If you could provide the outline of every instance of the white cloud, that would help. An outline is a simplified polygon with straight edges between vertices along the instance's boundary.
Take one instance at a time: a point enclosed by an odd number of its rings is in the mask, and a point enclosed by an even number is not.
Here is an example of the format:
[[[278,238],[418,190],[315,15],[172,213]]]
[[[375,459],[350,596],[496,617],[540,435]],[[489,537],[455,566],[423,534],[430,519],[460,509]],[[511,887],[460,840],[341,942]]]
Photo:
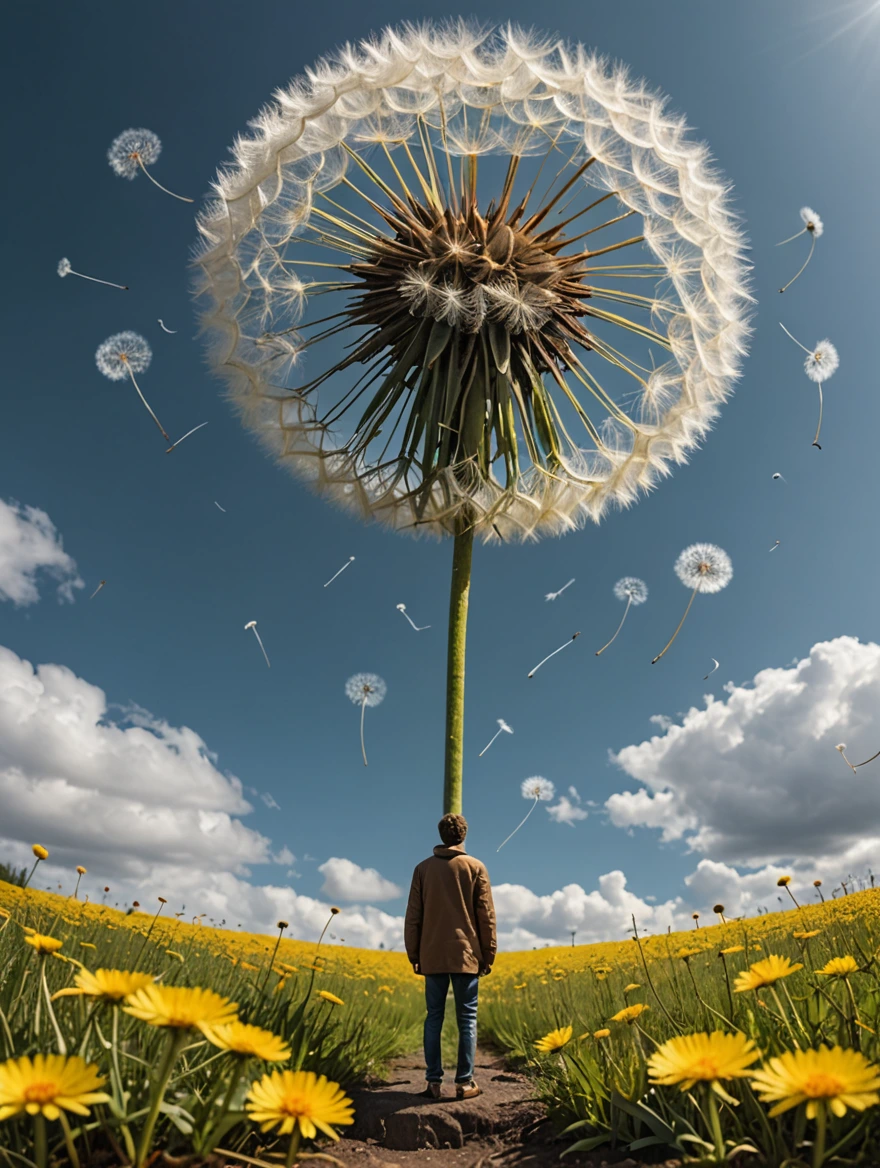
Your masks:
[[[321,891],[332,900],[355,901],[378,901],[394,899],[402,895],[402,890],[395,884],[383,877],[375,868],[362,868],[352,861],[344,858],[332,857],[318,867],[318,871],[325,877]]]
[[[10,600],[17,606],[25,606],[39,601],[37,578],[39,572],[44,572],[59,582],[57,590],[60,600],[73,601],[73,589],[83,588],[84,584],[78,575],[75,561],[63,550],[62,539],[48,515],[40,509],[20,504],[12,499],[8,504],[0,499],[0,601]]]
[[[560,795],[557,803],[546,808],[548,813],[554,821],[561,824],[565,823],[573,827],[576,821],[583,820],[588,817],[588,812],[580,806],[581,800],[575,788],[570,786],[569,791],[571,797],[564,795]]]
[[[724,701],[705,696],[705,708],[690,708],[679,725],[670,725],[663,734],[626,747],[611,758],[641,786],[635,791],[611,795],[605,805],[613,824],[630,829],[642,826],[661,830],[663,840],[683,839],[690,849],[722,865],[757,868],[767,865],[765,882],[780,863],[805,876],[813,873],[835,882],[850,871],[859,872],[880,860],[880,784],[872,767],[853,775],[833,747],[848,741],[850,757],[866,758],[878,748],[876,714],[880,701],[880,646],[844,636],[814,645],[808,657],[786,667],[764,669],[745,685],[728,684]],[[701,865],[692,878],[693,887],[703,886],[708,870]]]

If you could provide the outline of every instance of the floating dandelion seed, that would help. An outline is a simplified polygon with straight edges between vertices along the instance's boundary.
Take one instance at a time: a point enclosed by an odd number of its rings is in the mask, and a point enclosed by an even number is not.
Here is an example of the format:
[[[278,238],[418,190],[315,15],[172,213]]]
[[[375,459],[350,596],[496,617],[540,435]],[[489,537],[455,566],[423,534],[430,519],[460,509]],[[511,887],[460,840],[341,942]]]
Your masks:
[[[364,720],[365,710],[368,706],[372,708],[378,706],[383,701],[387,691],[386,683],[382,678],[373,673],[358,673],[349,678],[345,685],[346,696],[355,704],[361,706],[360,735],[364,766],[368,765],[364,742]]]
[[[781,246],[798,238],[808,232],[811,238],[809,253],[803,265],[789,282],[779,289],[779,293],[784,293],[797,279],[808,265],[814,252],[816,239],[822,235],[824,230],[824,225],[818,214],[808,207],[802,207],[799,213],[804,225],[803,229],[776,245]]]
[[[840,743],[835,748],[841,755],[846,763],[855,773],[856,769],[869,763],[880,757],[880,750],[869,758],[858,764],[852,764],[846,756],[846,743]]]
[[[711,658],[713,662],[713,668],[708,674],[704,676],[703,681],[707,680],[712,674],[720,668],[719,661],[718,663],[717,659]]]
[[[448,652],[445,811],[460,811],[467,604],[474,539],[515,541],[571,530],[600,517],[614,503],[629,504],[701,441],[736,379],[745,349],[749,300],[741,231],[727,204],[726,185],[661,96],[585,49],[508,27],[494,31],[461,21],[391,28],[320,63],[279,93],[235,146],[233,165],[223,166],[199,225],[204,240],[198,263],[205,325],[214,337],[210,357],[242,415],[291,470],[346,509],[416,535],[426,531],[454,537]],[[662,354],[662,363],[646,374],[651,352]]]
[[[775,481],[779,481],[788,482],[780,472],[776,472],[772,474],[772,479]]]
[[[552,801],[555,795],[555,787],[552,782],[541,776],[534,776],[523,781],[521,785],[521,794],[523,798],[535,800],[527,814],[521,822],[495,851],[499,851],[525,823],[540,801]]]
[[[487,745],[480,753],[478,757],[482,757],[488,750],[501,733],[513,734],[514,732],[512,728],[506,723],[504,719],[499,718],[497,721],[499,728]]]
[[[595,655],[599,656],[613,643],[621,630],[631,606],[644,603],[648,595],[648,587],[641,579],[633,577],[624,577],[617,581],[613,589],[615,598],[624,602],[626,606],[620,622],[612,637]]]
[[[827,339],[819,341],[812,351],[804,346],[779,322],[785,334],[807,354],[804,367],[807,377],[817,385],[819,396],[819,415],[817,427],[812,445],[822,450],[818,441],[823,419],[823,385],[835,372],[839,366],[839,355],[834,345]]]
[[[396,605],[397,610],[403,614],[411,626],[416,631],[423,631],[430,628],[432,626],[417,626],[412,620],[407,613],[405,604],[400,603]]]
[[[129,377],[142,402],[165,439],[170,442],[170,438],[145,398],[134,375],[144,372],[149,367],[152,357],[151,348],[144,337],[130,330],[126,330],[110,337],[99,346],[95,355],[95,361],[100,372],[112,381],[121,381]]]
[[[255,620],[250,621],[244,626],[245,630],[253,630],[255,636],[266,661],[267,667],[271,667],[269,659],[257,628],[257,621]]]
[[[224,509],[215,499],[214,504],[219,510],[225,514],[226,512],[227,514],[226,509]]]
[[[173,443],[166,451],[166,453],[170,453],[185,440],[190,436],[208,424],[208,422],[200,424],[189,431]]]
[[[528,678],[532,678],[534,675],[541,667],[545,663],[558,653],[560,652],[580,636],[580,631],[577,631],[571,638],[536,665],[528,674]]]
[[[133,180],[142,171],[154,185],[164,192],[181,201],[192,203],[193,199],[178,195],[164,187],[152,176],[147,168],[157,161],[162,148],[160,139],[154,132],[144,128],[124,130],[112,143],[107,152],[108,162],[114,173],[129,180]]]
[[[106,584],[106,580],[102,579],[99,583],[95,590],[88,599],[93,599],[101,590]]]
[[[350,556],[347,562],[323,585],[324,589],[328,586],[355,560],[355,556]]]
[[[771,552],[776,550],[780,545],[781,541],[780,540],[776,540],[769,550]]]
[[[175,335],[179,330],[171,330],[167,328],[161,318],[157,318],[160,325],[164,332],[170,335]]]
[[[116,283],[89,276],[74,270],[69,260],[65,257],[60,260],[57,266],[57,273],[59,277],[64,278],[71,274],[83,279],[119,289],[120,290],[129,290],[128,286],[120,285]]]
[[[545,601],[553,601],[563,594],[563,593],[569,586],[575,582],[575,578],[571,578],[559,591],[545,594]]]
[[[692,593],[684,613],[675,631],[664,649],[652,660],[652,664],[657,663],[668,650],[680,631],[698,592],[709,594],[715,593],[723,589],[731,580],[733,573],[732,563],[727,553],[716,545],[705,543],[698,543],[689,546],[681,552],[674,566],[675,573],[686,587],[692,588]]]

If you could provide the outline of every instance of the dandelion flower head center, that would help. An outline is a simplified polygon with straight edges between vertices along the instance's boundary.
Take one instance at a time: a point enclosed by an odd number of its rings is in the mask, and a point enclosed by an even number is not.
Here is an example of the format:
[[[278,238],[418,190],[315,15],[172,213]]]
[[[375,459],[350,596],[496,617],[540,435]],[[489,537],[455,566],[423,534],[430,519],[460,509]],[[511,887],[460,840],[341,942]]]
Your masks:
[[[808,1076],[804,1081],[801,1088],[803,1094],[809,1098],[833,1098],[844,1092],[845,1086],[840,1080],[832,1075],[822,1072],[817,1072]]]
[[[23,1097],[26,1102],[42,1104],[53,1101],[59,1092],[58,1084],[52,1081],[46,1081],[44,1082],[36,1082],[28,1085],[23,1092]]]

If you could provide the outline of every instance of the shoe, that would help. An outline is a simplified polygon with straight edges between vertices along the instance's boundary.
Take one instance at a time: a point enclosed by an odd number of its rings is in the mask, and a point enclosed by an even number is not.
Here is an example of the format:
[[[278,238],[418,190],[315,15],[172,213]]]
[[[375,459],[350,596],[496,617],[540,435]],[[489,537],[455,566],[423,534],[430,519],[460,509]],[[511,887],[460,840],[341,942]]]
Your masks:
[[[474,1098],[482,1094],[481,1088],[472,1079],[469,1083],[456,1084],[456,1099],[459,1100]]]
[[[424,1092],[421,1093],[421,1097],[436,1101],[441,1099],[441,1083],[437,1081],[429,1081]]]

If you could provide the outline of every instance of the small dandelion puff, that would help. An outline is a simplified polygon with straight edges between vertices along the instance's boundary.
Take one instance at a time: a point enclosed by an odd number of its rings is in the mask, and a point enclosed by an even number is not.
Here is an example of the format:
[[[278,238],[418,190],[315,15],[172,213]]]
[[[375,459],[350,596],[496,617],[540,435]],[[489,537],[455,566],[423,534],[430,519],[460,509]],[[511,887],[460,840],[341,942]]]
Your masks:
[[[326,588],[355,560],[355,556],[350,556],[346,562],[322,587]]]
[[[373,673],[359,673],[350,677],[345,684],[345,692],[350,701],[361,707],[360,728],[360,737],[364,766],[368,765],[364,741],[364,720],[365,710],[368,706],[372,708],[378,706],[383,701],[387,691],[386,683],[382,678]]]
[[[641,579],[633,577],[624,577],[617,581],[614,587],[613,592],[616,599],[625,603],[624,613],[619,624],[612,637],[595,655],[599,656],[614,642],[621,630],[628,614],[630,607],[641,605],[648,599],[648,587]]]
[[[568,587],[576,581],[572,578],[558,591],[545,594],[545,601],[553,601],[563,594]]]
[[[707,680],[712,674],[720,668],[718,660],[714,658],[710,658],[713,662],[713,668],[708,674],[704,676],[703,681]]]
[[[417,626],[412,620],[407,613],[405,604],[400,603],[395,606],[397,610],[402,613],[411,626],[416,632],[425,630],[430,628],[432,626]]]
[[[805,353],[804,370],[808,378],[817,385],[819,397],[819,417],[816,431],[812,445],[821,450],[819,439],[822,424],[824,403],[823,396],[823,385],[838,369],[840,361],[836,347],[827,339],[819,341],[812,351],[803,345],[779,322],[780,326],[789,338]]]
[[[170,453],[178,446],[190,436],[209,424],[208,422],[204,422],[193,428],[173,443],[166,451],[166,453]]]
[[[532,678],[537,671],[550,659],[569,645],[580,636],[580,631],[576,631],[571,638],[536,665],[528,674],[528,678]]]
[[[493,736],[487,745],[480,753],[478,757],[482,757],[488,750],[495,741],[502,733],[513,734],[514,732],[512,728],[508,725],[504,719],[499,718],[497,721],[499,728]]]
[[[244,627],[245,630],[252,630],[254,634],[266,661],[267,667],[271,667],[269,659],[257,628],[257,620],[250,620]]]
[[[119,284],[89,276],[74,270],[68,258],[64,257],[59,262],[57,266],[57,273],[59,277],[64,278],[71,274],[83,279],[122,290],[129,290],[128,286],[119,285]]]
[[[88,599],[92,600],[102,589],[106,585],[106,580],[102,579],[99,583],[95,590]]]
[[[157,318],[158,322],[165,333],[171,335],[175,335],[179,330],[171,330],[165,326],[163,321],[161,318]]]
[[[772,479],[775,481],[779,481],[788,482],[780,472],[774,472],[772,475]]]
[[[107,338],[98,348],[95,355],[96,365],[101,373],[112,381],[122,381],[129,377],[143,404],[166,440],[170,442],[170,438],[145,398],[137,382],[135,375],[145,372],[152,360],[152,350],[144,337],[130,329]]]
[[[192,203],[193,199],[178,195],[161,185],[146,169],[157,161],[162,148],[160,139],[154,132],[144,128],[124,130],[111,144],[107,153],[108,162],[114,173],[129,180],[133,180],[142,171],[156,187],[180,201]]]
[[[662,651],[652,660],[652,664],[657,663],[671,646],[681,629],[698,592],[709,594],[717,593],[728,585],[733,575],[732,563],[727,553],[716,545],[705,543],[697,543],[685,548],[678,557],[674,566],[675,573],[685,586],[693,590],[683,616],[672,636]]]
[[[551,802],[555,796],[555,787],[552,782],[541,776],[534,776],[524,780],[521,784],[521,794],[524,799],[532,799],[533,803],[523,820],[496,850],[498,852],[516,833],[523,826],[540,801]]]
[[[800,231],[775,246],[781,246],[798,238],[807,232],[811,236],[810,249],[808,255],[802,266],[791,280],[778,291],[783,293],[795,282],[805,269],[811,260],[815,246],[815,241],[824,233],[824,223],[818,214],[810,208],[805,206],[800,209],[799,214],[804,226]]]

